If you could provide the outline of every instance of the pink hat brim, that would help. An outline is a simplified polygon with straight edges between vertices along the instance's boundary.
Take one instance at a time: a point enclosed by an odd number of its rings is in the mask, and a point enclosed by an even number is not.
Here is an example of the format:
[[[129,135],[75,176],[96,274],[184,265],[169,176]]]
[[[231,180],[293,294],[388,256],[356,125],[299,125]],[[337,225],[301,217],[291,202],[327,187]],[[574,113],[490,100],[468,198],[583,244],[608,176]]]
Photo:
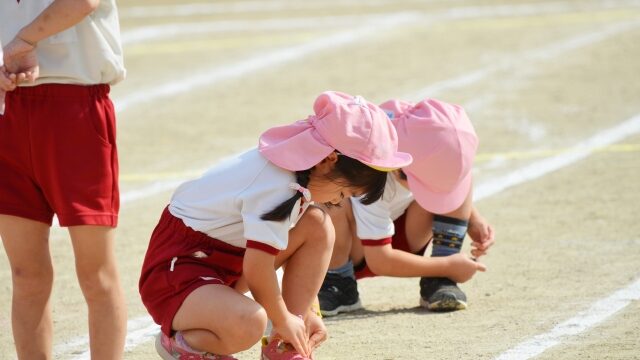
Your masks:
[[[462,204],[471,190],[472,182],[472,171],[468,172],[451,191],[445,192],[438,192],[431,189],[410,172],[405,171],[410,189],[419,205],[428,211],[434,214],[447,214],[459,208]]]
[[[289,125],[280,126],[269,129],[262,134],[259,140],[259,152],[270,161],[279,167],[292,171],[299,171],[309,169],[319,163],[335,149],[319,140],[314,135],[315,129],[305,120],[301,120]],[[305,156],[299,156],[299,154],[305,154]]]

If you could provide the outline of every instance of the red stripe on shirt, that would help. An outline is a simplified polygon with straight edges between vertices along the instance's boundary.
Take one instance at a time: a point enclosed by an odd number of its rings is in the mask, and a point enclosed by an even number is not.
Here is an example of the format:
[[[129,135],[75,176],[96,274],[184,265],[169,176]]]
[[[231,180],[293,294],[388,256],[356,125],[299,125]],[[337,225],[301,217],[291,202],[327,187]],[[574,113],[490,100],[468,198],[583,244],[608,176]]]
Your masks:
[[[386,238],[375,240],[367,239],[365,240],[361,240],[362,245],[367,246],[381,246],[389,244],[393,243],[392,242],[392,237],[388,237]]]
[[[276,255],[281,251],[269,245],[259,242],[251,240],[247,240],[246,248],[250,248],[260,250],[275,256]]]

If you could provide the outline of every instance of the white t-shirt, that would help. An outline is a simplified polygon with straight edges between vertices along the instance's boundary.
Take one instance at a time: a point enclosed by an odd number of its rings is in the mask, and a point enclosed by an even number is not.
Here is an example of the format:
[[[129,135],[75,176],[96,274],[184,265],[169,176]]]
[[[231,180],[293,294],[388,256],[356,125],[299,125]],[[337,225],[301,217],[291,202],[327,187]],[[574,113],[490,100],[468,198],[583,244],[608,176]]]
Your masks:
[[[40,69],[40,75],[36,82],[23,86],[30,86],[48,83],[77,84],[91,85],[96,84],[114,84],[125,78],[125,72],[118,17],[115,0],[101,0],[97,9],[79,23],[72,27],[40,41],[37,46],[37,52]],[[53,0],[2,0],[0,4],[0,42],[3,46],[9,43],[22,28],[30,23],[46,8],[51,4]]]
[[[261,215],[270,211],[295,194],[295,190],[291,189],[289,185],[296,182],[295,173],[278,167],[267,160],[255,148],[227,160],[206,172],[201,178],[187,182],[178,187],[171,200],[169,210],[171,214],[183,220],[186,226],[237,247],[246,248],[247,240],[263,243],[277,250],[285,250],[288,243],[288,233],[302,214],[300,211],[301,199],[294,205],[290,217],[282,221],[267,221],[260,219]]]
[[[414,199],[413,195],[410,191],[400,184],[393,174],[389,172],[383,196],[379,200],[369,205],[360,204],[359,198],[353,197],[351,199],[353,214],[355,219],[357,236],[362,240],[365,245],[374,245],[373,241],[387,240],[394,235],[395,231],[393,222],[403,214]]]

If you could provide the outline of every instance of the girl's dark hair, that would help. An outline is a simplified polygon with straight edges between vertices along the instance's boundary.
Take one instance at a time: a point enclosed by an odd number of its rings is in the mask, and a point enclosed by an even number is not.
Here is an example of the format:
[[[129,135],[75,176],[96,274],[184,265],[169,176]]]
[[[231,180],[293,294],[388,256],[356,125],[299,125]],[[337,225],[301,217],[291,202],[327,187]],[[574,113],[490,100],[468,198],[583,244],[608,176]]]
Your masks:
[[[365,190],[363,196],[360,200],[361,203],[367,205],[376,201],[382,197],[386,183],[387,173],[372,168],[350,157],[340,155],[332,172],[326,176],[334,182],[341,182],[343,185]],[[300,192],[296,192],[292,197],[286,200],[267,213],[261,215],[261,219],[271,221],[282,221],[289,217],[297,200],[303,196]],[[298,184],[306,188],[308,186],[310,174],[310,169],[296,172],[296,180]]]

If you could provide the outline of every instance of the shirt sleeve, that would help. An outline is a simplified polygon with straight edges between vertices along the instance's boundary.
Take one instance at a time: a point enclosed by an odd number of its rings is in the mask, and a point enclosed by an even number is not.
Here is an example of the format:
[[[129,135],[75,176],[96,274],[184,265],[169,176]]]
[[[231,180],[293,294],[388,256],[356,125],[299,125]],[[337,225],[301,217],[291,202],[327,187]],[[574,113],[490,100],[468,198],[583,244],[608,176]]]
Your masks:
[[[271,181],[256,181],[253,186],[241,195],[241,213],[244,229],[244,238],[253,242],[252,247],[257,248],[264,251],[265,247],[257,247],[255,243],[261,243],[274,249],[278,250],[282,250],[286,249],[288,242],[288,233],[291,227],[292,217],[287,218],[281,221],[269,221],[261,219],[262,215],[269,212],[293,195],[294,191],[288,188],[288,183],[283,183]],[[297,203],[292,210],[292,212],[300,207]]]
[[[359,198],[351,197],[353,213],[356,224],[356,232],[358,237],[362,240],[364,245],[373,245],[371,241],[388,241],[395,232],[394,225],[390,215],[390,210],[387,203],[381,199],[369,205],[360,204]],[[386,243],[382,243],[378,245],[383,245]]]

